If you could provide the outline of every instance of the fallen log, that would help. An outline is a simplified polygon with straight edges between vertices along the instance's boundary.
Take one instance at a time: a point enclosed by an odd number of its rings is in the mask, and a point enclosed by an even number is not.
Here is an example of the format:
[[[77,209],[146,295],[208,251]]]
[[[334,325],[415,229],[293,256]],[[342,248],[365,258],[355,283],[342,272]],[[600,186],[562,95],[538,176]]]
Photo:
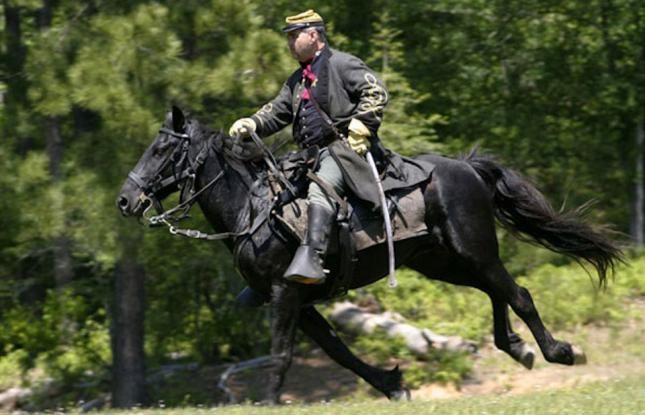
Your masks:
[[[370,334],[377,330],[381,330],[389,337],[393,338],[398,337],[402,338],[410,351],[420,358],[426,356],[431,349],[435,349],[456,352],[477,353],[477,347],[475,343],[456,336],[448,336],[437,334],[426,328],[419,328],[405,322],[405,318],[399,314],[387,311],[379,314],[369,312],[350,302],[346,301],[337,303],[332,308],[331,319],[339,330],[357,334]]]
[[[21,400],[30,396],[33,394],[33,390],[22,388],[14,387],[0,393],[0,410],[5,411],[13,411],[17,407]]]

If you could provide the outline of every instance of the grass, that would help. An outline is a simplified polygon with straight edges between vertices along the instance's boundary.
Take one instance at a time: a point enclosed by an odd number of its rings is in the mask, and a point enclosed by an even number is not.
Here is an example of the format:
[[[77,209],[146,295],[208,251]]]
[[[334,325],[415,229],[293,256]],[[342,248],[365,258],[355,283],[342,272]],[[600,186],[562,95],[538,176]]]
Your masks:
[[[568,415],[585,415],[602,414],[611,415],[630,414],[645,414],[645,373],[637,376],[604,382],[593,383],[571,389],[564,389],[521,395],[488,396],[419,402],[390,403],[383,400],[358,401],[323,403],[312,405],[286,405],[278,407],[263,407],[248,405],[212,408],[175,409],[169,410],[155,409],[124,412],[111,411],[102,413],[106,415],[138,414],[147,415],[194,415],[210,413],[221,415],[244,415],[248,414],[259,415],[303,415],[307,414],[324,415],[362,415],[367,413],[371,415],[403,415],[408,414],[419,415],[423,414],[444,415],[465,414],[482,415],[486,414],[531,415]]]

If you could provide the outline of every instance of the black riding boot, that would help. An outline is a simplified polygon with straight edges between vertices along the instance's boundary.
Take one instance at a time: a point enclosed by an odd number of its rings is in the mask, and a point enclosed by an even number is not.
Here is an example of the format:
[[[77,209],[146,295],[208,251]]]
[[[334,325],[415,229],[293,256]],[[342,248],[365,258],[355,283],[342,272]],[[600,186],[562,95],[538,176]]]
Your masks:
[[[308,226],[305,238],[302,245],[297,250],[291,263],[283,276],[288,280],[306,284],[320,284],[324,283],[326,276],[323,269],[323,262],[327,249],[331,227],[335,214],[335,212],[321,205],[315,204],[310,204],[308,208]]]

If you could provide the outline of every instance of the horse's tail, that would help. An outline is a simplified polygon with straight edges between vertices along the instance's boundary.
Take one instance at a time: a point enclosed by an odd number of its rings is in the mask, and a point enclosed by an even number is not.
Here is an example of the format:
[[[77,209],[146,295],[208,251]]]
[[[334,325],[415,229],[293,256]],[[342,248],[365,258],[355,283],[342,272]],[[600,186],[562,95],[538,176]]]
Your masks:
[[[490,157],[478,156],[474,150],[463,160],[473,167],[482,179],[490,186],[494,196],[495,216],[507,229],[520,239],[535,242],[551,250],[571,257],[579,262],[586,261],[594,266],[598,273],[601,286],[605,284],[608,271],[612,271],[617,262],[622,261],[622,250],[609,236],[612,232],[606,228],[592,228],[579,218],[587,204],[571,212],[559,212],[554,209],[539,190],[529,181],[516,172],[502,166]]]

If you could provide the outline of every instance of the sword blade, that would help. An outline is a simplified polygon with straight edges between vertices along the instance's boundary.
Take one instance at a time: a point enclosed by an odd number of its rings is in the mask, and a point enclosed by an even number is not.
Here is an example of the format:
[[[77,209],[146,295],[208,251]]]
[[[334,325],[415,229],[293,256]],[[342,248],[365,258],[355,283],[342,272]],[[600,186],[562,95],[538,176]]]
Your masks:
[[[392,227],[384,191],[376,165],[372,155],[368,150],[366,156],[369,166],[378,188],[381,203],[385,229],[388,252],[389,265],[388,286],[392,288],[397,287],[397,282],[395,274],[395,258]]]

